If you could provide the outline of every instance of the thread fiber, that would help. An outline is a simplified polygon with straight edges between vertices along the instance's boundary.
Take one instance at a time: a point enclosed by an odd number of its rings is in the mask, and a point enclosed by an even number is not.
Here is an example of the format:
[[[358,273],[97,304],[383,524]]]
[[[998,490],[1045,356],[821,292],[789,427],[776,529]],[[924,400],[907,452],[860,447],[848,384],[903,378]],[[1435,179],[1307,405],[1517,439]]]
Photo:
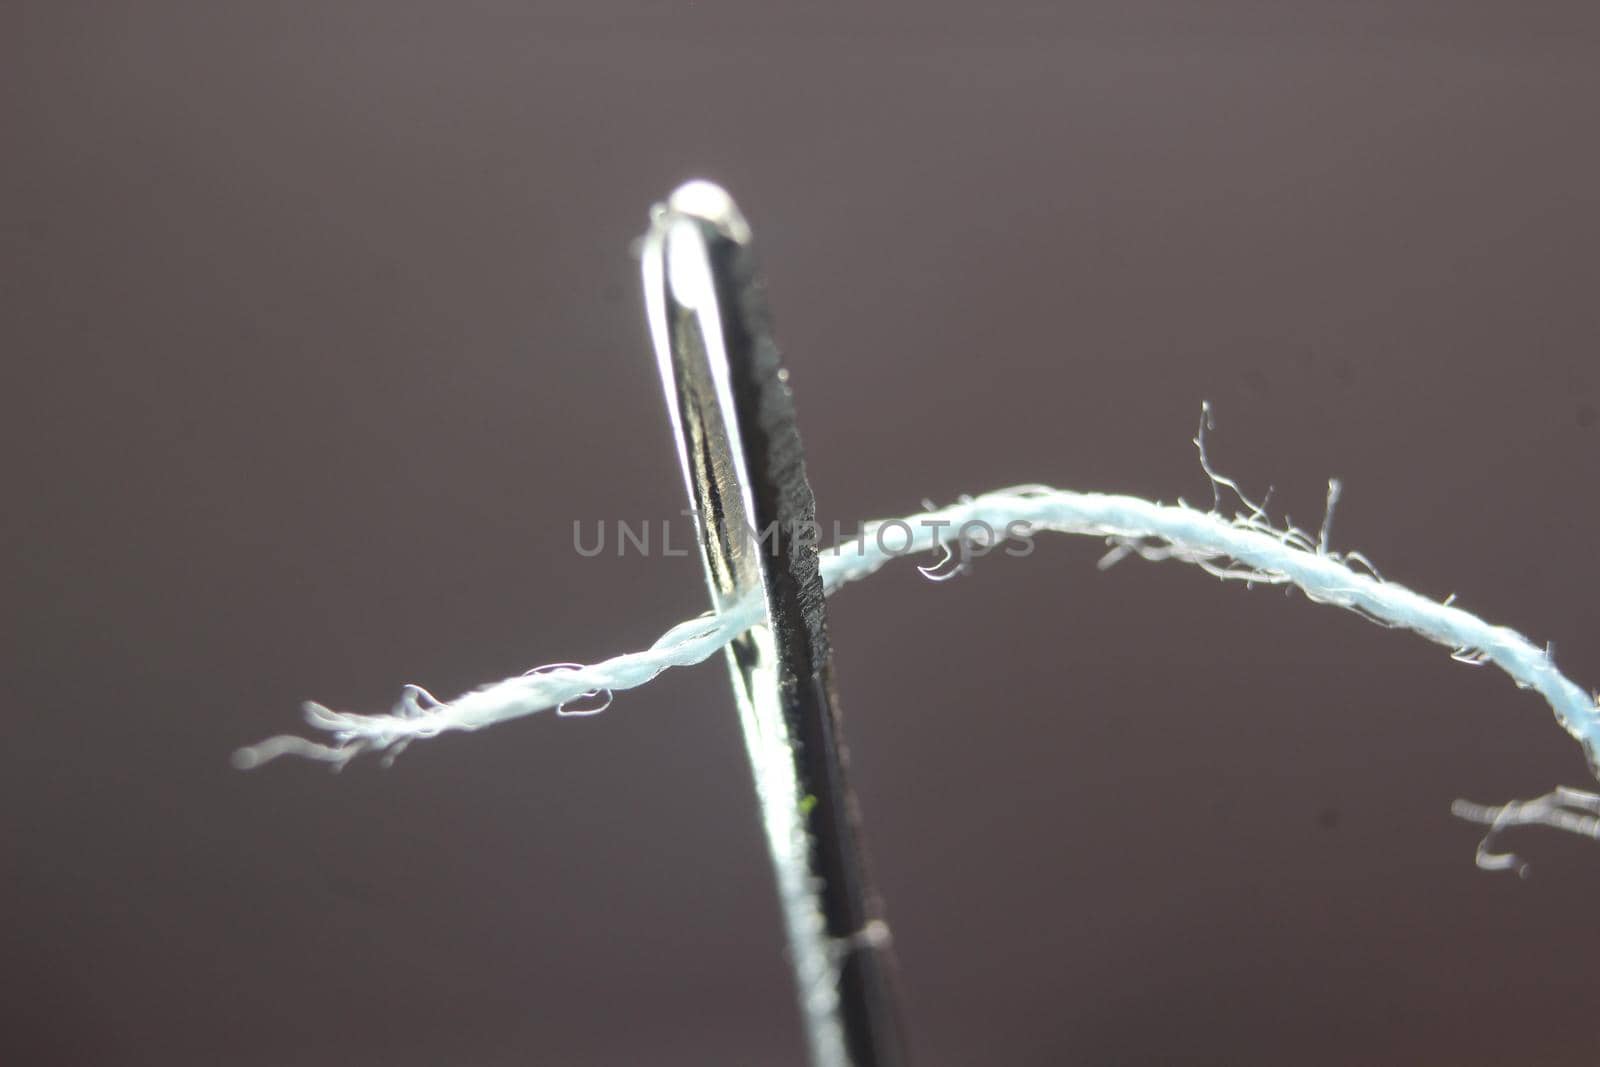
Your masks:
[[[923,572],[937,581],[951,575],[943,565],[974,529],[1048,531],[1105,538],[1111,548],[1100,564],[1103,569],[1129,556],[1190,563],[1223,580],[1295,586],[1313,602],[1345,608],[1383,626],[1411,631],[1446,648],[1463,663],[1496,665],[1520,686],[1544,698],[1561,726],[1582,744],[1592,767],[1600,766],[1600,708],[1595,695],[1562,675],[1549,652],[1508,627],[1493,625],[1454,604],[1454,596],[1439,602],[1381,577],[1364,555],[1332,551],[1328,539],[1340,483],[1330,480],[1325,520],[1315,536],[1290,525],[1278,526],[1233,481],[1213,471],[1205,455],[1205,417],[1195,443],[1214,494],[1208,511],[1184,503],[1164,504],[1132,496],[1078,492],[1034,485],[1001,489],[900,519],[863,524],[860,535],[821,552],[820,571],[828,595],[869,576],[899,556],[943,550],[944,560]],[[648,648],[588,664],[557,663],[480,687],[446,702],[419,686],[407,684],[389,713],[369,714],[335,710],[313,701],[304,705],[305,720],[323,740],[284,734],[236,751],[234,765],[245,770],[289,754],[340,766],[364,753],[379,753],[388,764],[412,742],[450,731],[473,731],[551,709],[562,715],[602,711],[616,692],[641,686],[669,668],[693,665],[710,657],[762,617],[759,600],[749,600],[720,615],[705,615],[676,624]],[[1562,823],[1533,801],[1494,809],[1458,802],[1457,815],[1491,825],[1491,835],[1509,825]],[[1486,837],[1479,864],[1496,870],[1517,866],[1517,860],[1488,852]],[[1230,515],[1223,513],[1224,495],[1243,507]]]

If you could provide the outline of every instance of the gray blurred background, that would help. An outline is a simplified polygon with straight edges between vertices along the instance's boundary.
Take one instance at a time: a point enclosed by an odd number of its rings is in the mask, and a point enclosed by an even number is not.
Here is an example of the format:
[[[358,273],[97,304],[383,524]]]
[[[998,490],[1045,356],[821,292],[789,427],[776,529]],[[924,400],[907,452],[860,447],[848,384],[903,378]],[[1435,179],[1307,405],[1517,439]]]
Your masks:
[[[1205,500],[1190,438],[1203,398],[1216,405],[1215,462],[1314,528],[1330,474],[1346,481],[1334,546],[1363,549],[1388,575],[1550,641],[1579,684],[1600,684],[1597,542],[1600,18],[1591,3],[1162,3],[812,5],[791,13],[732,3],[8,4],[0,37],[5,162],[0,166],[5,710],[0,716],[0,1061],[9,1064],[800,1065],[801,1047],[767,867],[724,669],[674,671],[591,720],[540,718],[416,746],[395,766],[229,768],[232,748],[296,726],[301,699],[378,711],[409,681],[444,695],[536,665],[637,649],[706,602],[695,559],[578,557],[571,523],[677,515],[684,499],[628,251],[654,199],[693,175],[728,184],[756,227],[824,522],[880,517],[1019,481]],[[1492,802],[1589,780],[1581,756],[1538,699],[1421,641],[1270,590],[1244,591],[1173,564],[1094,569],[1100,545],[1061,537],[940,586],[903,564],[833,602],[832,630],[857,783],[903,970],[905,1017],[919,1064],[1594,1064],[1600,847],[1542,831],[1512,839],[1536,866],[1528,882],[1474,870],[1475,831],[1447,814],[1456,795]]]

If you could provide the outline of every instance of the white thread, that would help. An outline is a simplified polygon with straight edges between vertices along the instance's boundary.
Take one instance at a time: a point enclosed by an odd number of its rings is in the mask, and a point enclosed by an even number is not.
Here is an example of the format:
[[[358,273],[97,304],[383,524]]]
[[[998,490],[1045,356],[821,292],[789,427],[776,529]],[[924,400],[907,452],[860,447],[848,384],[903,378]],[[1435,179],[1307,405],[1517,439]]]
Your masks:
[[[1496,664],[1518,683],[1543,695],[1565,729],[1592,750],[1600,747],[1600,712],[1591,696],[1558,672],[1546,652],[1511,629],[1492,625],[1453,605],[1428,599],[1400,585],[1353,569],[1352,561],[1371,569],[1358,554],[1326,551],[1301,530],[1273,528],[1256,508],[1229,518],[1181,504],[1164,505],[1133,497],[1025,486],[988,493],[954,505],[894,522],[910,535],[906,549],[881,547],[875,533],[881,524],[868,524],[861,536],[821,553],[821,574],[828,593],[873,574],[894,557],[949,545],[965,522],[984,523],[997,530],[1022,522],[1031,529],[1105,537],[1115,547],[1108,558],[1136,554],[1148,560],[1174,559],[1196,565],[1221,579],[1298,586],[1312,601],[1343,607],[1386,626],[1411,630],[1453,651],[1469,651],[1475,661]],[[235,765],[248,769],[288,753],[341,765],[365,751],[384,751],[401,742],[455,730],[475,730],[559,706],[595,693],[636,688],[668,668],[701,662],[757,621],[760,605],[746,601],[722,616],[707,615],[675,625],[649,648],[588,665],[519,676],[481,687],[449,702],[440,702],[418,686],[407,686],[398,705],[387,715],[336,711],[314,702],[304,705],[307,723],[330,737],[332,745],[283,735],[237,751]],[[1232,489],[1230,481],[1216,478],[1216,485]]]
[[[966,561],[941,574],[968,529],[1047,531],[1103,537],[1111,548],[1098,564],[1104,570],[1128,556],[1190,563],[1221,579],[1299,588],[1311,601],[1342,607],[1385,627],[1410,630],[1450,650],[1453,658],[1477,666],[1491,663],[1547,701],[1560,725],[1583,745],[1592,768],[1600,768],[1600,703],[1557,670],[1550,645],[1541,649],[1508,627],[1495,626],[1454,605],[1456,593],[1438,602],[1384,579],[1363,554],[1330,550],[1329,535],[1341,484],[1330,479],[1325,515],[1316,538],[1286,522],[1280,529],[1269,521],[1264,504],[1248,499],[1236,482],[1215,472],[1204,449],[1211,408],[1206,405],[1194,444],[1213,491],[1213,508],[1203,512],[1183,502],[1166,505],[1130,496],[1073,492],[1034,484],[998,490],[908,517],[865,524],[860,535],[820,554],[821,577],[827,594],[879,571],[893,557],[942,550],[941,561],[922,573],[942,580],[966,569]],[[302,706],[307,723],[332,743],[284,734],[235,751],[232,763],[241,770],[253,768],[287,754],[324,762],[338,769],[363,752],[381,753],[387,765],[411,742],[454,730],[472,731],[553,708],[565,715],[598,714],[618,691],[641,686],[668,668],[702,662],[760,620],[760,602],[747,599],[721,615],[706,614],[673,626],[649,648],[588,665],[561,663],[480,687],[446,703],[409,684],[388,714],[345,713],[311,701]],[[1515,868],[1520,861],[1487,851],[1492,837],[1507,826],[1538,823],[1592,835],[1599,823],[1580,820],[1569,810],[1579,791],[1563,789],[1547,797],[1489,809],[1458,801],[1453,811],[1462,818],[1492,824],[1479,851],[1479,865],[1491,869]],[[1246,509],[1229,517],[1221,513],[1225,489]],[[579,710],[566,705],[604,695],[603,706]],[[905,534],[886,541],[882,533],[892,527]],[[1569,806],[1552,808],[1553,796]]]

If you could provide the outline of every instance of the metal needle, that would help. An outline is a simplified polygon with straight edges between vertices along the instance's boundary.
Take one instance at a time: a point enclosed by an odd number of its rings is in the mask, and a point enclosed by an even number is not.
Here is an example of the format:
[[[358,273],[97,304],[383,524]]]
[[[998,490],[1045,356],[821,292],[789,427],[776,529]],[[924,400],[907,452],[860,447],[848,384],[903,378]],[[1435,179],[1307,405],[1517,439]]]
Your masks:
[[[749,597],[764,600],[764,619],[729,646],[728,660],[775,872],[811,1055],[816,1067],[891,1067],[905,1062],[891,992],[888,940],[856,841],[858,816],[846,777],[817,554],[814,498],[806,479],[793,402],[771,333],[763,287],[755,269],[749,228],[725,190],[706,182],[690,182],[655,209],[641,249],[647,313],[685,479],[701,530],[704,562],[714,609],[720,612]]]

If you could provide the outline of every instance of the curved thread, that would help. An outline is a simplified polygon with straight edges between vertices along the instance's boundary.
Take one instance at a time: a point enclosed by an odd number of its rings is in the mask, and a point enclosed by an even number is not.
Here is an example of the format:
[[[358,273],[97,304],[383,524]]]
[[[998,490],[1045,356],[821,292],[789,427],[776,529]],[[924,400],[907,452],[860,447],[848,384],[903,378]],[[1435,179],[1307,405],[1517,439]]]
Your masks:
[[[1561,726],[1582,744],[1593,768],[1600,764],[1600,712],[1596,696],[1567,679],[1555,665],[1549,646],[1540,648],[1512,629],[1493,625],[1455,605],[1455,593],[1439,602],[1382,577],[1362,554],[1331,552],[1327,541],[1338,484],[1330,484],[1328,511],[1317,534],[1270,523],[1263,508],[1210,468],[1204,452],[1204,424],[1195,441],[1215,495],[1212,509],[1204,512],[1181,501],[1172,506],[1128,496],[1067,491],[1034,485],[994,491],[903,519],[867,524],[860,535],[821,553],[821,574],[828,594],[874,573],[895,557],[943,550],[940,566],[950,561],[966,527],[982,524],[994,530],[1048,531],[1103,537],[1111,547],[1100,566],[1107,567],[1130,555],[1190,563],[1221,579],[1298,587],[1313,602],[1342,607],[1383,626],[1414,631],[1472,665],[1495,664],[1521,687],[1541,694]],[[760,619],[760,602],[742,600],[720,615],[703,615],[672,627],[647,649],[589,664],[560,663],[475,689],[447,703],[418,686],[408,685],[389,714],[364,714],[334,710],[312,701],[304,705],[305,721],[328,739],[320,742],[288,734],[235,751],[233,764],[245,770],[289,754],[341,767],[363,752],[381,753],[388,764],[411,742],[453,730],[475,730],[553,708],[565,715],[593,714],[608,706],[614,692],[641,686],[666,669],[704,661]],[[1229,518],[1221,512],[1224,489],[1246,507]],[[1480,866],[1505,870],[1506,860],[1480,849]],[[879,539],[877,532],[891,523],[909,534]],[[1494,829],[1536,820],[1500,817]],[[602,707],[574,707],[575,702],[604,696]]]
[[[861,536],[822,552],[821,569],[828,593],[876,572],[895,557],[949,547],[964,523],[985,523],[996,529],[1023,522],[1031,533],[1042,530],[1104,537],[1112,546],[1109,562],[1131,554],[1150,560],[1177,560],[1195,565],[1222,579],[1298,586],[1312,601],[1344,607],[1387,626],[1411,630],[1453,651],[1469,650],[1472,661],[1497,665],[1521,686],[1543,695],[1563,727],[1589,749],[1600,748],[1600,713],[1595,698],[1562,675],[1547,652],[1513,630],[1490,624],[1448,601],[1435,601],[1373,574],[1364,557],[1327,551],[1300,530],[1272,528],[1259,514],[1246,513],[1230,518],[1184,504],[1166,505],[1132,497],[1027,486],[1001,490],[895,522],[911,531],[908,545],[881,546],[870,523]],[[588,665],[564,664],[483,686],[446,703],[411,685],[390,714],[362,714],[332,710],[314,702],[304,705],[308,724],[330,736],[332,746],[289,737],[274,738],[236,752],[235,762],[250,767],[289,753],[341,764],[362,751],[384,750],[402,740],[430,737],[449,730],[474,730],[602,693],[638,687],[668,668],[701,662],[750,626],[759,615],[759,604],[741,602],[720,616],[709,614],[675,625],[648,648]]]

